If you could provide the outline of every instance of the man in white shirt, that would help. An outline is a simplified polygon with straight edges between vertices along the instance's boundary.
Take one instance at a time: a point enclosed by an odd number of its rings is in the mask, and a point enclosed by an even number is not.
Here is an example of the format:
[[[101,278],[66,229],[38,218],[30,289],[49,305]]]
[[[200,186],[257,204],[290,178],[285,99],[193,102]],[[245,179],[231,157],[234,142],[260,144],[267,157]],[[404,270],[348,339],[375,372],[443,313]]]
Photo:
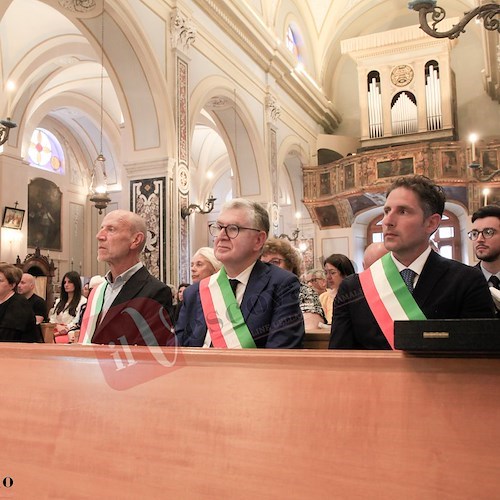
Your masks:
[[[472,242],[476,257],[481,261],[477,266],[482,272],[488,284],[497,309],[497,317],[500,313],[500,206],[496,205],[488,205],[481,208],[472,215],[472,230],[467,234]]]
[[[215,238],[215,257],[224,264],[219,272],[187,288],[183,296],[183,307],[176,325],[176,333],[180,345],[199,347],[236,348],[292,348],[301,346],[304,333],[303,317],[299,304],[299,281],[295,275],[277,266],[259,261],[270,227],[268,213],[260,204],[243,199],[234,199],[223,206],[216,223],[210,225],[209,230]]]
[[[403,293],[420,316],[430,319],[461,318],[484,318],[493,317],[493,304],[485,281],[478,270],[452,260],[443,258],[429,246],[430,236],[438,229],[444,209],[445,197],[443,190],[429,179],[422,176],[410,176],[397,179],[388,190],[382,222],[385,246],[390,253],[372,265],[378,267],[383,259],[387,267],[395,271],[387,281],[388,285],[394,284],[394,290],[384,290],[380,297],[384,297],[386,292],[391,292],[393,297]],[[390,349],[392,344],[386,333],[379,314],[380,301],[373,300],[383,275],[374,275],[371,267],[364,273],[347,277],[340,286],[334,305],[334,314],[329,347],[351,349]],[[372,289],[365,285],[367,276],[372,277]],[[366,290],[371,290],[366,297]]]
[[[140,260],[140,255],[145,246],[147,230],[145,221],[140,215],[124,210],[114,210],[105,216],[96,237],[98,242],[98,260],[108,263],[110,269],[105,277],[105,281],[91,291],[86,309],[82,321],[79,342],[85,343],[121,345],[157,345],[164,346],[171,343],[173,336],[171,321],[172,313],[172,294],[169,287],[151,275]]]

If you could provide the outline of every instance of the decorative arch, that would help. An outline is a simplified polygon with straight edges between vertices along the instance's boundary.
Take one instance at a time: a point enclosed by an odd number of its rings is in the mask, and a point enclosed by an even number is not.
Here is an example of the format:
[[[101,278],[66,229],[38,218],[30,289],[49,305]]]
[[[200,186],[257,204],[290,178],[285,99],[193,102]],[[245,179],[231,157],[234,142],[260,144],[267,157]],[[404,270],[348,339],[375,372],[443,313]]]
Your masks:
[[[235,180],[236,196],[254,197],[262,199],[270,199],[271,193],[271,184],[263,142],[250,110],[245,101],[247,95],[237,90],[236,95],[236,118],[235,114],[235,99],[234,84],[223,78],[215,76],[204,79],[193,91],[190,98],[191,107],[190,112],[190,137],[192,137],[202,109],[211,108],[209,112],[216,125],[218,130],[226,145]],[[247,183],[252,180],[256,181],[252,192],[245,192],[245,188],[248,189]],[[236,146],[239,150],[236,156]],[[212,102],[211,106],[207,105]]]

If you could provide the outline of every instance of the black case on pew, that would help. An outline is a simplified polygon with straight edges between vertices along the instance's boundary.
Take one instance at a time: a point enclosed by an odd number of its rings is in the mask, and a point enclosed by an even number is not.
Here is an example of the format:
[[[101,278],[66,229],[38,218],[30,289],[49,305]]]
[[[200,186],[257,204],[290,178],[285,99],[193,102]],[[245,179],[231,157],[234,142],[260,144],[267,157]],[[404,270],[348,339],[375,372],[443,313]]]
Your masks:
[[[395,349],[414,352],[500,352],[500,319],[433,319],[431,320],[395,321],[394,326],[394,333]]]

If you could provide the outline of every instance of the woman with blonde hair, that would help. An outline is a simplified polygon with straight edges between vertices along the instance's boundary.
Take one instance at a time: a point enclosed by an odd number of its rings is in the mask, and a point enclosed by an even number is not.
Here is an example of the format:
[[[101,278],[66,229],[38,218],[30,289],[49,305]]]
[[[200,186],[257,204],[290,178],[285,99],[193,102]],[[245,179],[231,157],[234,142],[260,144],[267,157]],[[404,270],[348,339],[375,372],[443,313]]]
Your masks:
[[[191,277],[193,283],[200,281],[205,278],[214,274],[220,270],[223,264],[215,257],[214,250],[209,247],[201,247],[193,256],[191,260]]]

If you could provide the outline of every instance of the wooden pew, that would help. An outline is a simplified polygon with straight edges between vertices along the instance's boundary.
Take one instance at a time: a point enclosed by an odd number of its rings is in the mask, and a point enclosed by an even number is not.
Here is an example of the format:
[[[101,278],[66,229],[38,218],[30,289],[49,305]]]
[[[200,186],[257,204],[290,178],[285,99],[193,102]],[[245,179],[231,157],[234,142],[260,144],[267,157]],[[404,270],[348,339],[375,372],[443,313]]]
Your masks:
[[[125,351],[102,346],[1,344],[0,348],[1,422],[0,475],[14,480],[11,488],[0,487],[0,497],[18,498],[223,499],[433,499],[498,498],[500,487],[500,359],[411,357],[399,352],[247,350],[243,351],[149,349],[137,346]],[[174,367],[167,366],[176,358]]]

